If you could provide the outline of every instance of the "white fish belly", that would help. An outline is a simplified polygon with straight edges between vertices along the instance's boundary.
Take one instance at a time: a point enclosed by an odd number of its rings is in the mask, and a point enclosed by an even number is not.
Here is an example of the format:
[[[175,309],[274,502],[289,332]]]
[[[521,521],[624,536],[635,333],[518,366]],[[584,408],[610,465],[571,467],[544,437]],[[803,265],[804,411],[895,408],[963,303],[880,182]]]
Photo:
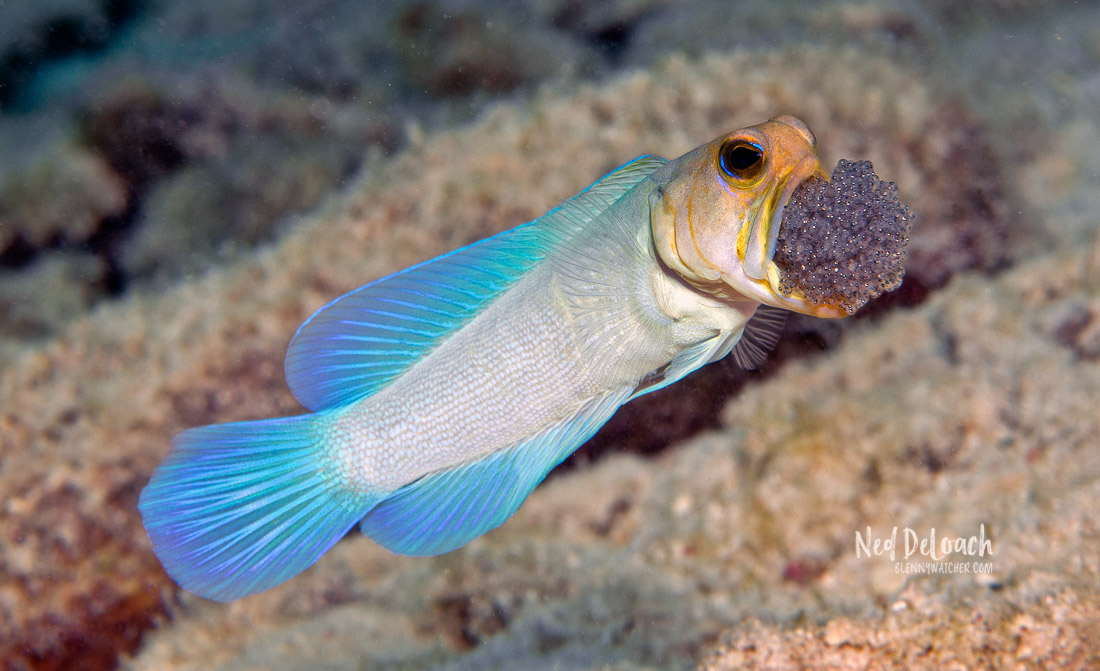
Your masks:
[[[573,416],[587,400],[611,390],[636,383],[640,378],[636,365],[624,370],[591,360],[592,349],[579,342],[572,317],[548,270],[537,270],[433,352],[380,392],[337,415],[328,435],[338,444],[337,453],[353,485],[392,491],[426,474],[462,464],[519,443]]]

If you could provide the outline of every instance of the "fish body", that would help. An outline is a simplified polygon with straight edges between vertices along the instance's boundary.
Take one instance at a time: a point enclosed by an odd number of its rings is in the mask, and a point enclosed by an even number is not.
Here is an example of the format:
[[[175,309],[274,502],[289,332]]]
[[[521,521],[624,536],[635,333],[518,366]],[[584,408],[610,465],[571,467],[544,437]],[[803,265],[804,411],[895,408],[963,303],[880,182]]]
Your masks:
[[[400,554],[431,555],[455,549],[507,520],[545,475],[593,434],[626,401],[672,383],[699,367],[734,352],[739,364],[754,365],[778,336],[778,309],[841,317],[837,307],[781,294],[772,255],[783,205],[800,182],[822,174],[812,133],[799,120],[786,116],[718,138],[673,161],[647,156],[635,159],[537,220],[362,287],[326,305],[299,328],[288,349],[286,372],[291,391],[312,413],[295,417],[199,427],[182,432],[141,496],[140,509],[155,551],[170,575],[186,589],[225,602],[275,586],[309,566],[356,523],[371,539]]]

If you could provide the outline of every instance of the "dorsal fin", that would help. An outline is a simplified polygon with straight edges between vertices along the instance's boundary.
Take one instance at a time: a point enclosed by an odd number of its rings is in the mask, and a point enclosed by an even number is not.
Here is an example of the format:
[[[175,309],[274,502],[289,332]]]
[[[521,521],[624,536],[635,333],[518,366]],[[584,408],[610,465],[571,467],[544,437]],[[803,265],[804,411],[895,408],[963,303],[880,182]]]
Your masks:
[[[740,339],[733,348],[731,353],[736,363],[743,369],[756,369],[767,360],[768,353],[774,348],[781,336],[789,311],[785,309],[762,304],[758,306],[746,325]]]
[[[532,222],[362,286],[324,306],[299,327],[289,346],[285,364],[287,382],[293,394],[304,406],[315,411],[351,403],[373,394],[433,350],[452,333],[470,321],[568,237],[589,224],[619,198],[666,162],[661,157],[642,156],[611,172],[558,207]]]

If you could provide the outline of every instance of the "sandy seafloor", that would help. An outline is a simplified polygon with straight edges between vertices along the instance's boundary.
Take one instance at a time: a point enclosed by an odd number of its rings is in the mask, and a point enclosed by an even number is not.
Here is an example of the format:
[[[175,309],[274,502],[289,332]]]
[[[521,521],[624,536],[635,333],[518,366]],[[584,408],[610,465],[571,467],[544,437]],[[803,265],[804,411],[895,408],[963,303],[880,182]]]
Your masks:
[[[1100,668],[1100,70],[1100,7],[1075,2],[679,2],[668,0],[377,3],[247,0],[110,2],[0,3],[0,529],[0,667],[15,669],[471,669]],[[795,319],[770,366],[747,375],[722,362],[624,411],[581,460],[551,477],[505,525],[455,552],[431,559],[397,557],[353,532],[307,572],[271,591],[224,606],[178,591],[153,557],[136,511],[137,495],[177,431],[193,425],[300,412],[282,380],[282,355],[298,322],[349,288],[537,216],[637,153],[675,156],[723,132],[791,112],[815,129],[825,163],[868,157],[918,214],[906,283],[896,295],[839,324]],[[985,538],[989,555],[904,556],[906,538]],[[896,529],[897,555],[861,551]]]

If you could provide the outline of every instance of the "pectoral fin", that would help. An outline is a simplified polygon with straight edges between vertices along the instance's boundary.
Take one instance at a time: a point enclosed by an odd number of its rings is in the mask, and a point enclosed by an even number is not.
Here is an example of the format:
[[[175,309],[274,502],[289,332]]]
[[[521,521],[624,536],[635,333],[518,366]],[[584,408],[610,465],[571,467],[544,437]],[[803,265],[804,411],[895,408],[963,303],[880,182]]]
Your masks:
[[[736,363],[743,369],[756,369],[767,360],[768,353],[773,349],[781,337],[789,312],[788,310],[767,305],[759,305],[747,324],[741,338],[733,348],[731,353]]]
[[[677,381],[698,368],[719,358],[719,354],[726,345],[728,339],[720,333],[711,338],[688,347],[665,366],[643,380],[630,398],[632,400],[642,395],[659,390]]]

